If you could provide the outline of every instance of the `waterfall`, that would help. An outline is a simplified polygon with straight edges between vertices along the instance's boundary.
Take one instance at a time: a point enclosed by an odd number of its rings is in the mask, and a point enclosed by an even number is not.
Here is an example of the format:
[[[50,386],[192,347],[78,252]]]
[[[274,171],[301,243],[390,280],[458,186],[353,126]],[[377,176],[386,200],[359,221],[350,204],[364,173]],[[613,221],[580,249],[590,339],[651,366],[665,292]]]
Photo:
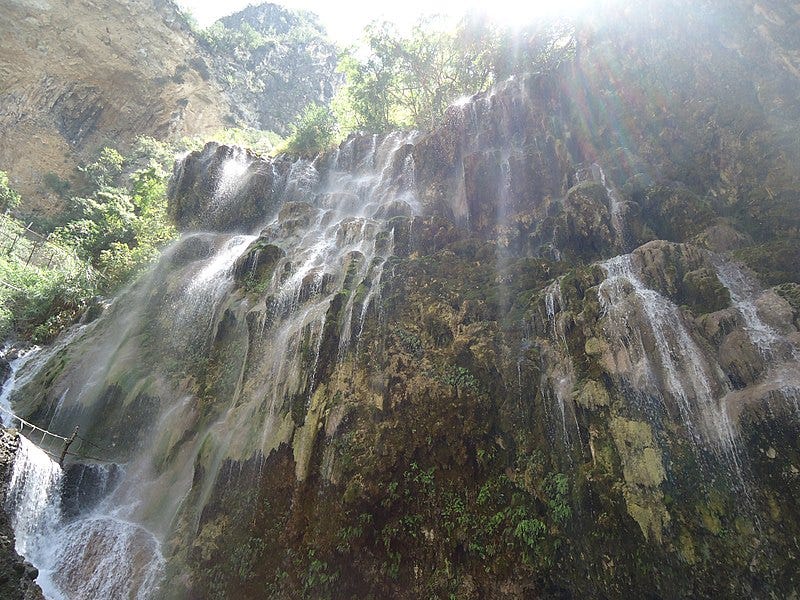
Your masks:
[[[557,278],[544,291],[544,303],[547,320],[546,326],[548,343],[540,346],[543,364],[541,381],[543,393],[556,403],[558,410],[558,418],[561,438],[566,446],[570,446],[579,433],[577,417],[573,403],[572,394],[576,383],[575,370],[567,343],[563,311],[564,304],[561,292],[561,279]]]
[[[618,246],[621,248],[626,248],[625,232],[621,212],[621,205],[622,203],[616,190],[607,180],[605,172],[599,164],[594,163],[590,166],[593,179],[599,180],[605,189],[607,197],[609,201],[609,212],[612,226]]]
[[[246,152],[241,148],[237,147],[233,147],[231,156],[223,163],[217,182],[213,200],[210,208],[215,212],[222,212],[234,198],[242,183],[243,176],[247,170],[250,163],[247,158]]]
[[[42,542],[43,537],[54,532],[60,521],[60,496],[63,477],[62,469],[41,449],[27,439],[24,435],[20,435],[20,443],[14,465],[6,502],[6,508],[11,515],[12,525],[15,531],[17,551],[34,562],[42,562],[42,558],[48,549]]]
[[[80,598],[114,598],[127,596],[130,590],[138,590],[135,598],[143,600],[149,598],[156,589],[164,564],[158,542],[150,532],[138,525],[108,516],[120,508],[100,505],[96,510],[73,519],[64,513],[62,503],[66,478],[61,466],[45,451],[21,434],[7,494],[5,508],[9,515],[14,532],[17,552],[35,565],[39,571],[38,582],[48,600]],[[108,466],[91,469],[98,472],[93,482],[101,496],[111,487]],[[12,375],[36,354],[30,351],[12,363]],[[2,394],[7,398],[14,389],[15,379],[6,381]]]
[[[368,147],[351,137],[326,163],[324,172],[308,160],[271,164],[272,180],[281,200],[277,214],[257,217],[248,230],[231,233],[208,231],[186,232],[139,281],[127,288],[96,322],[75,329],[23,365],[1,397],[8,406],[43,415],[41,425],[54,432],[69,432],[78,424],[93,446],[76,443],[75,452],[118,462],[118,473],[97,502],[62,512],[60,493],[53,488],[38,502],[50,517],[30,532],[20,525],[27,558],[41,570],[39,579],[49,598],[148,598],[157,590],[167,566],[163,546],[182,526],[190,535],[219,483],[217,479],[226,461],[262,460],[289,437],[298,411],[311,411],[318,372],[356,349],[370,309],[379,297],[385,264],[393,252],[397,216],[407,220],[421,211],[414,189],[415,164],[409,149],[417,134],[374,135]],[[218,166],[210,212],[238,211],[239,193],[257,173],[249,154],[234,149]],[[265,280],[246,289],[239,278],[255,276],[270,247],[275,259]],[[59,373],[43,397],[29,394],[51,372]],[[336,346],[322,358],[325,336],[333,336]],[[220,352],[215,372],[206,362]],[[26,495],[15,507],[36,505]]]
[[[791,407],[794,412],[800,414],[800,351],[789,339],[761,319],[756,302],[760,294],[759,286],[752,276],[734,262],[718,256],[712,256],[712,262],[719,280],[729,292],[734,307],[741,316],[747,336],[760,353],[765,362],[766,368],[757,387],[765,396],[781,399]]]
[[[690,333],[677,306],[653,290],[646,287],[637,274],[632,255],[627,254],[610,259],[600,264],[606,273],[606,278],[599,288],[599,298],[603,312],[604,332],[617,348],[625,349],[625,358],[619,358],[617,368],[622,371],[633,387],[653,396],[661,398],[665,409],[669,410],[668,398],[674,401],[682,421],[692,439],[699,445],[708,443],[727,459],[737,472],[739,468],[736,436],[724,403],[717,400],[727,390],[718,364],[702,352]],[[651,346],[655,350],[652,357],[647,348]]]
[[[9,371],[7,379],[3,384],[0,390],[0,409],[2,409],[0,416],[3,425],[7,427],[12,426],[11,417],[13,413],[9,399],[12,391],[16,386],[17,375],[20,369],[29,361],[33,358],[41,348],[34,346],[19,353],[18,356],[9,362]]]
[[[741,315],[745,325],[745,330],[753,343],[757,347],[764,357],[768,359],[780,342],[780,335],[760,318],[755,302],[757,291],[756,283],[749,277],[733,262],[723,260],[717,257],[713,262],[718,279],[728,291],[734,306]]]

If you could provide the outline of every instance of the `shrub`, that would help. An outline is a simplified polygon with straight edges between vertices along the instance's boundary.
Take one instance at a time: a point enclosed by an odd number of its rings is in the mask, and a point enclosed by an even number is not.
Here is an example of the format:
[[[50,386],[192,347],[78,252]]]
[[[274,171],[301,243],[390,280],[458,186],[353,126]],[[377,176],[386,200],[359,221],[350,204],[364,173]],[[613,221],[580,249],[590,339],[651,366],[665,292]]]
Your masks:
[[[6,172],[0,170],[0,211],[4,212],[14,208],[20,203],[20,197],[18,193],[10,187],[8,177]]]
[[[333,116],[328,108],[315,104],[309,104],[291,126],[291,133],[284,148],[285,152],[306,156],[312,156],[328,148],[335,141],[335,130],[336,124]]]

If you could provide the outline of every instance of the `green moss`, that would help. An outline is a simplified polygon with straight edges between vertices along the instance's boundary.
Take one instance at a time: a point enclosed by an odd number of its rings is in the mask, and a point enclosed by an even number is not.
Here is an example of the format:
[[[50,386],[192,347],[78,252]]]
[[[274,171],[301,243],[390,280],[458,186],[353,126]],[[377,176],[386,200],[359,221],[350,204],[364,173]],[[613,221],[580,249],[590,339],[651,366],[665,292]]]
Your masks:
[[[603,407],[608,407],[610,404],[610,397],[606,388],[601,382],[594,380],[587,380],[577,393],[575,398],[579,405],[587,409],[594,410]]]
[[[702,268],[686,273],[682,278],[682,292],[695,314],[700,315],[721,310],[730,306],[730,296],[728,291],[722,284],[712,270],[707,268]]]
[[[771,286],[786,283],[800,283],[800,271],[797,267],[800,262],[800,239],[794,238],[776,240],[760,245],[747,247],[734,252],[734,256],[756,272],[764,283]]]

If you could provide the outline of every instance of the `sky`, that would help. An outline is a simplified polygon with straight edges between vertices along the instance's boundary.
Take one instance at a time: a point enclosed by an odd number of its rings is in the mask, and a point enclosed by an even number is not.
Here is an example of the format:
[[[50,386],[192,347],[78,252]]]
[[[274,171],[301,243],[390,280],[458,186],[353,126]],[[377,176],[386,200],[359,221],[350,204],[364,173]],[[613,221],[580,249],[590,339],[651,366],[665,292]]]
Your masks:
[[[342,0],[334,2],[330,0],[273,0],[273,3],[292,8],[300,8],[316,13],[332,38],[344,46],[356,41],[365,25],[376,19],[386,20],[397,23],[403,29],[415,23],[422,14],[437,14],[459,16],[472,10],[487,12],[489,17],[503,25],[520,25],[544,14],[577,10],[592,0],[403,0],[384,1]],[[202,27],[208,26],[218,18],[245,8],[249,4],[261,4],[253,0],[229,0],[222,2],[215,0],[178,0],[178,4],[191,11]]]

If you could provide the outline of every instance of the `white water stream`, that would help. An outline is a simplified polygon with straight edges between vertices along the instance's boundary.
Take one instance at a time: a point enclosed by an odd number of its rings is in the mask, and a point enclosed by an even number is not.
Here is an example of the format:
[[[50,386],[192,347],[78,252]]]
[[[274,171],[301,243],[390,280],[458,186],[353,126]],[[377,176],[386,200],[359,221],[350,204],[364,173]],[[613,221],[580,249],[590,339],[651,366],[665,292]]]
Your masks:
[[[635,388],[661,398],[665,409],[669,410],[668,398],[673,401],[687,430],[697,444],[706,443],[717,449],[722,456],[728,459],[737,472],[739,468],[735,433],[725,404],[718,401],[728,389],[719,365],[701,350],[689,332],[678,307],[655,291],[645,286],[637,272],[632,255],[627,254],[610,259],[601,264],[607,275],[599,290],[599,297],[604,313],[604,331],[614,347],[625,349],[624,355],[620,355],[618,367],[626,376]]]
[[[389,217],[418,215],[420,207],[413,191],[414,164],[411,153],[399,154],[415,135],[392,134],[384,138],[373,137],[372,148],[356,148],[353,138],[341,146],[322,178],[312,163],[298,160],[283,177],[283,204],[278,216],[255,228],[260,235],[202,232],[185,234],[150,272],[118,298],[115,307],[93,324],[75,328],[49,348],[32,352],[16,361],[0,399],[6,410],[14,407],[16,391],[33,382],[61,356],[70,364],[52,387],[51,397],[26,411],[48,406],[42,426],[60,433],[80,422],[90,430],[96,418],[124,441],[126,422],[120,426],[108,412],[124,408],[116,403],[139,402],[141,389],[158,402],[141,406],[149,423],[146,443],[121,449],[126,462],[98,502],[71,515],[62,506],[67,475],[43,452],[24,439],[17,459],[8,506],[13,517],[19,551],[40,570],[39,582],[50,600],[135,598],[143,600],[156,594],[166,566],[162,549],[183,509],[191,520],[207,503],[224,460],[244,460],[269,453],[286,418],[286,400],[302,393],[309,404],[329,309],[334,298],[348,286],[349,294],[339,316],[338,359],[342,359],[358,341],[371,307],[380,296],[384,265],[393,251],[394,231],[386,225]],[[186,440],[185,430],[197,424],[197,400],[158,373],[165,362],[174,370],[203,356],[215,339],[222,312],[250,310],[261,320],[247,332],[251,339],[242,351],[237,379],[203,431]],[[255,305],[250,297],[231,308],[235,266],[256,241],[278,245],[284,253]],[[236,198],[253,158],[235,150],[221,169],[210,211],[236,210]],[[128,374],[129,396],[107,405],[108,383]],[[194,482],[200,460],[205,477],[199,485]],[[102,456],[102,450],[77,445],[81,449]],[[365,290],[357,303],[355,289],[360,284]],[[185,507],[191,491],[193,507]]]
[[[755,301],[758,293],[756,283],[749,277],[735,263],[718,258],[713,261],[718,279],[727,288],[734,306],[743,318],[746,331],[751,340],[765,358],[769,358],[781,341],[779,334],[762,320],[758,313]]]
[[[546,288],[544,298],[550,344],[542,346],[541,350],[544,367],[542,371],[542,389],[544,394],[553,396],[557,406],[561,438],[568,447],[579,435],[579,428],[572,396],[576,382],[575,371],[570,352],[567,344],[563,311],[563,298],[561,292],[561,279],[558,278]]]

